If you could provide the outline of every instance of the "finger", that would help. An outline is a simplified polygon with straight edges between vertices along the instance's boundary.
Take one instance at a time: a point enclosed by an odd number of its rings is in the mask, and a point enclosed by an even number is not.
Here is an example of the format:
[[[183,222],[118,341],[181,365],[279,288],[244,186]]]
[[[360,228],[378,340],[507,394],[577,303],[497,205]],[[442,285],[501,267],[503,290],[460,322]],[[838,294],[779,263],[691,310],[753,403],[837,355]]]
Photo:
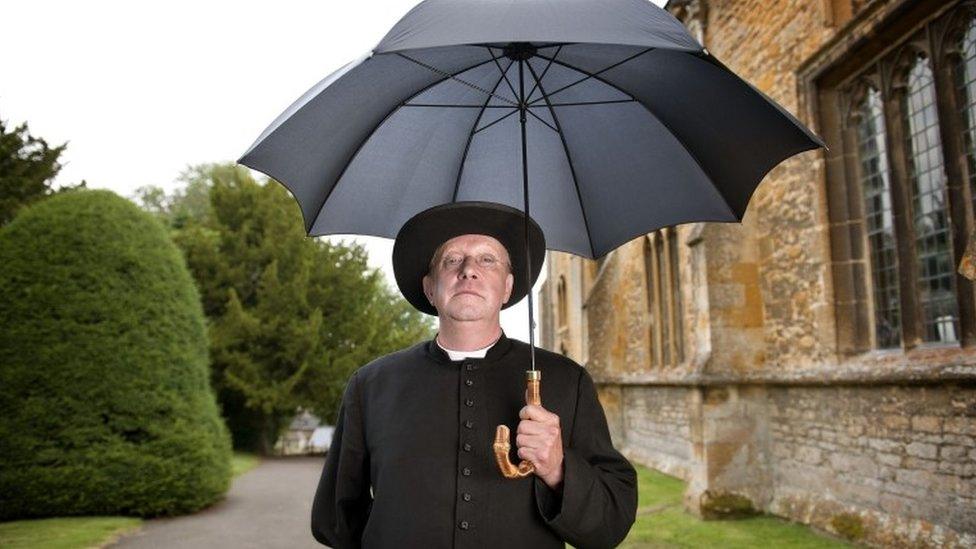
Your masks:
[[[522,419],[530,419],[538,421],[550,421],[555,417],[559,417],[540,406],[532,405],[526,405],[520,410],[519,417]]]
[[[551,423],[528,419],[523,419],[518,423],[516,431],[518,433],[537,434],[549,434],[555,436],[560,432],[558,423]]]
[[[551,426],[537,421],[529,420],[523,420],[519,422],[517,429],[517,434],[543,435],[551,431]]]
[[[545,437],[537,435],[523,434],[516,435],[516,447],[524,447],[536,449],[544,447],[548,442]]]

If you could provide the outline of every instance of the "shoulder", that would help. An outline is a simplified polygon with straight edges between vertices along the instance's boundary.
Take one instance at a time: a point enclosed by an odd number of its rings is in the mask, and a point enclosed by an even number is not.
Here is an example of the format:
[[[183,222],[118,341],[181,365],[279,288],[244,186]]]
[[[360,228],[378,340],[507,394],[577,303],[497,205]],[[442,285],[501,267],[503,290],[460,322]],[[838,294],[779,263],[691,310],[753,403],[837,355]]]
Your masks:
[[[551,382],[560,381],[563,385],[576,387],[584,376],[589,376],[589,372],[581,365],[569,357],[540,347],[535,346],[535,353],[536,365],[542,372],[544,386],[547,380]],[[520,359],[524,358],[527,364],[530,351],[529,344],[517,339],[511,339]]]
[[[368,381],[377,377],[388,373],[393,370],[402,370],[402,364],[407,363],[421,361],[425,359],[427,341],[421,341],[411,346],[386,354],[371,361],[355,370],[352,375],[352,379],[362,383],[368,383]]]

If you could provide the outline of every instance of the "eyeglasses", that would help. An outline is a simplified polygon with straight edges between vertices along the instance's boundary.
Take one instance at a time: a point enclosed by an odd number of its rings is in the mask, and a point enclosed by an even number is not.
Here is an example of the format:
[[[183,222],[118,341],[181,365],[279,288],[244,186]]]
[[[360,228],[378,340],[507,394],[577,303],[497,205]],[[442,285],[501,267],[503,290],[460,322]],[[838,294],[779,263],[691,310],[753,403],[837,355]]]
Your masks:
[[[473,256],[468,256],[453,252],[445,255],[441,258],[441,267],[443,270],[454,271],[461,267],[468,257],[474,257],[476,264],[480,269],[491,270],[502,267],[503,263],[498,257],[490,253],[483,253]]]

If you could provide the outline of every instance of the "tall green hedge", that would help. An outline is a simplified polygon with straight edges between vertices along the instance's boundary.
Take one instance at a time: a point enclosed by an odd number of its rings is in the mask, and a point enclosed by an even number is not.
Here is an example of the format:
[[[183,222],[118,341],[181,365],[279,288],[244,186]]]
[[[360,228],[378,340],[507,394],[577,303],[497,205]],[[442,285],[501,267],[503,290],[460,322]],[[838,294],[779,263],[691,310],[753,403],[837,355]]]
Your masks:
[[[195,511],[220,499],[229,487],[231,450],[228,432],[221,420],[209,382],[207,334],[199,296],[182,257],[160,223],[128,201],[106,190],[65,192],[26,208],[0,232],[0,519],[82,514],[171,515]]]

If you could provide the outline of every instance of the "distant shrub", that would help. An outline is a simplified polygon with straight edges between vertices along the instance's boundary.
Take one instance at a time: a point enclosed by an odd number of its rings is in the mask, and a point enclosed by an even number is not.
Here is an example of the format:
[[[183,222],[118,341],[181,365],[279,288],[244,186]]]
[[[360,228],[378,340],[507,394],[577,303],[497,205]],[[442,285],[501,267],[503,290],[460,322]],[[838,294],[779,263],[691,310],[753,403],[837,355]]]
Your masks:
[[[81,190],[57,195],[26,208],[0,232],[0,520],[28,517],[89,514],[168,515],[192,512],[219,500],[229,487],[231,453],[228,433],[220,418],[209,381],[207,333],[198,294],[181,254],[159,222],[130,202],[110,192]]]

